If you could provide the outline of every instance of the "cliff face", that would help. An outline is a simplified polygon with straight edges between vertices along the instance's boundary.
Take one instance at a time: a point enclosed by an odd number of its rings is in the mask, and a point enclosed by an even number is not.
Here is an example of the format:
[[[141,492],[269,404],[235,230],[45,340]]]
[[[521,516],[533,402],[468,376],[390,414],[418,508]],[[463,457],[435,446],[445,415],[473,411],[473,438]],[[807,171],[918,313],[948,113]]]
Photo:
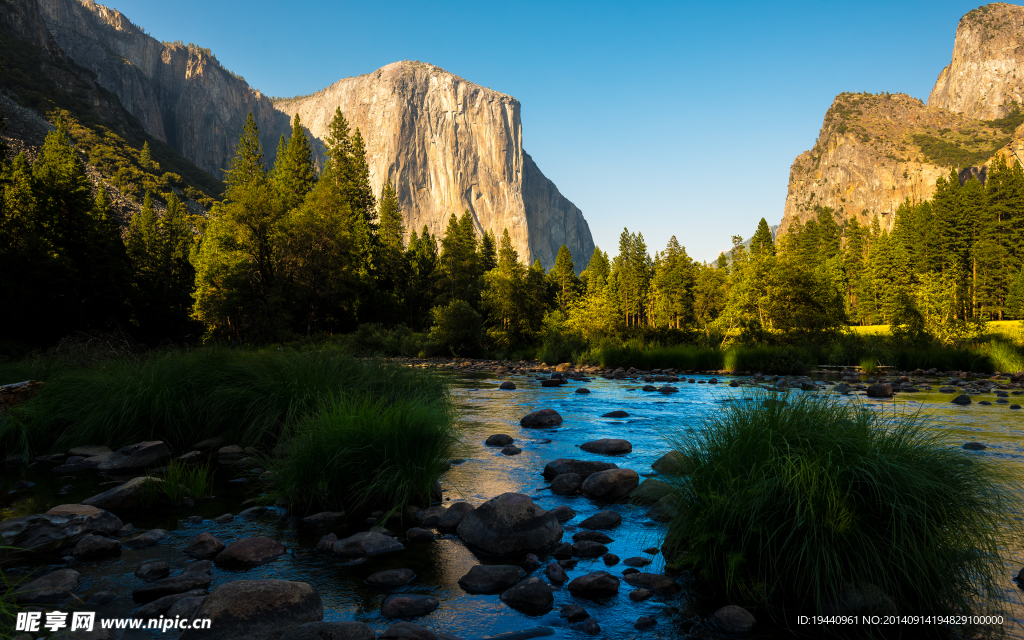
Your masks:
[[[433,233],[444,232],[450,213],[472,212],[478,231],[491,230],[499,236],[507,228],[522,259],[540,259],[546,267],[552,266],[560,244],[566,243],[581,269],[594,251],[593,239],[580,210],[562,196],[523,150],[518,100],[479,86],[431,65],[408,62],[395,63],[363,76],[345,79],[314,95],[276,104],[222,67],[208,50],[180,43],[159,43],[118,12],[88,0],[37,0],[52,37],[73,61],[97,74],[97,82],[115,94],[151,135],[165,141],[195,163],[220,178],[228,165],[248,112],[254,112],[268,163],[272,162],[280,134],[290,134],[289,118],[298,112],[319,150],[336,107],[340,107],[353,128],[358,127],[365,139],[373,189],[378,193],[388,179],[396,186],[409,229],[421,230],[425,224]]]
[[[499,237],[506,227],[520,256],[531,261],[538,258],[547,267],[552,266],[560,245],[566,243],[581,268],[594,250],[593,239],[580,210],[562,196],[523,150],[519,102],[514,98],[482,87],[429,64],[405,61],[393,63],[364,76],[344,79],[314,95],[275,103],[281,114],[298,115],[313,136],[322,141],[338,106],[354,129],[358,127],[365,138],[372,186],[378,194],[388,179],[395,185],[406,219],[407,229],[421,230],[425,224],[432,233],[444,233],[450,213],[472,212],[478,231],[491,230]]]
[[[261,140],[272,157],[280,134],[290,131],[285,118],[274,110],[270,101],[220,65],[210,51],[190,44],[162,43],[147,35],[117,11],[88,0],[37,0],[47,27],[56,42],[68,57],[96,74],[98,83],[116,95],[127,110],[138,119],[149,134],[167,143],[198,166],[220,179],[231,157],[248,113],[253,112],[261,133]]]
[[[797,157],[792,166],[781,232],[785,233],[795,220],[805,222],[816,215],[815,207],[830,207],[842,220],[855,219],[868,225],[876,216],[884,229],[892,228],[895,209],[904,201],[918,202],[933,196],[936,178],[948,175],[952,166],[963,166],[954,159],[974,156],[986,159],[1008,140],[1003,131],[991,125],[949,111],[928,107],[915,98],[901,94],[840,94],[827,112],[816,146]]]
[[[1024,7],[1000,3],[980,7],[964,15],[957,28],[951,64],[942,70],[928,99],[928,106],[956,111],[974,119],[989,120],[1006,115],[1014,105],[1024,100]]]

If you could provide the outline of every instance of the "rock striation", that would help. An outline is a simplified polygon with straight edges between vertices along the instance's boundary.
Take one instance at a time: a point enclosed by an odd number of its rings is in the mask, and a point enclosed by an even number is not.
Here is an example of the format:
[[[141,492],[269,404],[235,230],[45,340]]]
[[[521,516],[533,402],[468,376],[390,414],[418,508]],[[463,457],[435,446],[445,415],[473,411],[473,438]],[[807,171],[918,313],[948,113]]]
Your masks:
[[[499,237],[506,227],[521,258],[551,267],[560,246],[566,243],[581,270],[595,248],[589,227],[580,210],[562,195],[523,149],[520,104],[515,98],[480,86],[427,63],[400,61],[361,76],[344,79],[312,95],[275,102],[220,65],[213,53],[193,44],[157,42],[120,12],[88,0],[38,0],[40,12],[54,41],[72,61],[96,74],[96,83],[117,95],[126,110],[137,118],[149,134],[165,142],[213,176],[223,176],[248,113],[254,114],[268,163],[273,161],[279,135],[290,133],[289,118],[298,113],[322,155],[325,131],[339,106],[353,128],[359,128],[366,143],[371,185],[378,194],[389,179],[396,187],[408,229],[443,233],[450,215],[470,211],[479,234],[491,230]]]

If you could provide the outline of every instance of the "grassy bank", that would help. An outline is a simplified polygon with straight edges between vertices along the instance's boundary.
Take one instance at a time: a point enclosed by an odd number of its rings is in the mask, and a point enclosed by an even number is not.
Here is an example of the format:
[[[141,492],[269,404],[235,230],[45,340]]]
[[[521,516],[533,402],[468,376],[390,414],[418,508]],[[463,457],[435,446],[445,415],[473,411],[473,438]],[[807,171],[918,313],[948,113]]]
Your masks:
[[[219,348],[98,359],[85,364],[42,365],[44,358],[0,368],[0,383],[22,379],[34,369],[45,374],[46,383],[38,395],[0,416],[0,449],[25,456],[67,451],[71,447],[90,444],[117,447],[145,440],[164,440],[179,456],[200,440],[222,436],[227,444],[258,447],[279,476],[278,493],[298,505],[364,506],[374,502],[388,506],[424,495],[452,454],[457,438],[446,382],[432,373],[375,360],[357,360],[334,348],[253,351]]]
[[[884,416],[838,400],[802,396],[768,404],[766,395],[752,394],[719,412],[707,416],[703,430],[668,435],[672,445],[693,462],[691,474],[675,480],[681,512],[671,524],[665,546],[675,564],[692,568],[722,599],[768,611],[779,623],[791,625],[796,615],[835,612],[845,584],[875,585],[892,599],[900,614],[986,614],[1006,577],[1007,550],[1022,530],[1014,515],[1020,510],[1020,487],[1003,471],[984,458],[958,449],[918,415]]]

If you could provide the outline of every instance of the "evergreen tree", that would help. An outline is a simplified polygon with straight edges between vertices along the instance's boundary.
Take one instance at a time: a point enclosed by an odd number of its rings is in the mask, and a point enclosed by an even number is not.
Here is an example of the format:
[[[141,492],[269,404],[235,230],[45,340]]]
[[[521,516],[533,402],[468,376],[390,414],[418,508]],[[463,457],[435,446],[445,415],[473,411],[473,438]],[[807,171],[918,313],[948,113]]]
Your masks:
[[[430,310],[433,305],[438,285],[440,266],[436,239],[429,233],[429,228],[425,224],[419,237],[413,229],[405,257],[411,268],[405,298],[409,316],[409,326],[415,330],[425,329],[430,323]]]
[[[148,141],[145,141],[140,153],[140,163],[143,168],[150,170],[156,169],[157,168],[151,154]]]
[[[480,267],[481,271],[485,273],[497,267],[497,242],[494,233],[489,230],[483,233],[481,240],[479,254]]]
[[[750,247],[751,252],[756,254],[767,253],[774,255],[776,254],[774,239],[773,235],[766,220],[762,217],[758,224],[756,232],[751,240]]]
[[[451,213],[445,234],[441,241],[441,251],[440,260],[442,273],[445,281],[444,302],[461,299],[473,305],[477,305],[479,294],[476,281],[481,273],[477,251],[477,244],[472,216],[467,210],[460,219]]]
[[[575,298],[579,287],[579,281],[575,274],[575,266],[570,251],[566,245],[562,244],[557,254],[555,263],[548,275],[550,281],[554,290],[555,301],[558,308],[564,313]]]
[[[287,211],[298,207],[315,184],[316,175],[312,148],[301,124],[297,113],[293,120],[291,137],[286,140],[282,134],[273,172],[274,187],[282,201],[282,208]]]

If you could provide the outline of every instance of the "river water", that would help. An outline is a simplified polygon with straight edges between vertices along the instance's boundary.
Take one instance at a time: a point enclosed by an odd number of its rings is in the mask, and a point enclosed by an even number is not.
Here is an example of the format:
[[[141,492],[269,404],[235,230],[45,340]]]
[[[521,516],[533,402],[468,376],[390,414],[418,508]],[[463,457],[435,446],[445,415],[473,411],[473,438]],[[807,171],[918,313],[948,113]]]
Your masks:
[[[99,617],[129,617],[134,607],[129,593],[141,584],[133,570],[145,561],[164,560],[177,569],[190,560],[180,552],[200,531],[209,531],[227,544],[244,536],[265,535],[284,542],[290,553],[270,564],[243,572],[213,568],[211,589],[230,580],[269,578],[300,580],[316,585],[325,605],[325,620],[359,620],[382,632],[390,623],[379,614],[386,593],[369,587],[363,580],[374,571],[402,567],[412,569],[418,577],[397,591],[431,594],[441,602],[439,609],[413,621],[435,631],[442,631],[470,640],[530,629],[563,638],[592,638],[568,626],[557,613],[567,603],[581,604],[602,627],[601,638],[673,638],[681,635],[672,626],[672,614],[679,610],[696,618],[707,613],[692,593],[634,603],[627,597],[631,587],[622,582],[619,595],[602,601],[578,601],[563,587],[555,587],[555,608],[546,615],[530,616],[505,606],[496,595],[469,595],[456,583],[474,564],[511,562],[476,555],[450,534],[428,543],[407,543],[406,550],[353,565],[313,551],[324,530],[306,527],[277,509],[253,520],[216,524],[211,518],[246,508],[242,501],[259,497],[259,482],[228,483],[236,474],[222,467],[215,476],[215,498],[199,501],[194,509],[138,512],[122,516],[139,530],[161,527],[172,533],[169,539],[150,549],[124,550],[119,557],[76,564],[83,579],[77,594],[84,599],[96,591],[112,591],[121,597],[101,607],[77,603],[79,610],[96,610]],[[661,555],[645,555],[642,550],[659,546],[666,527],[645,517],[645,507],[596,504],[584,497],[553,496],[540,473],[547,462],[560,457],[612,461],[645,477],[656,476],[650,465],[668,450],[663,435],[668,431],[699,430],[702,418],[743,394],[743,389],[719,385],[678,383],[679,394],[642,393],[638,381],[597,379],[544,389],[532,376],[513,376],[517,391],[498,390],[499,380],[488,374],[453,375],[454,392],[464,432],[460,458],[442,480],[446,505],[463,499],[475,505],[506,492],[527,493],[546,510],[565,503],[579,514],[564,526],[569,541],[579,521],[606,507],[621,512],[624,522],[607,533],[615,540],[606,546],[619,557],[644,556],[655,560],[645,571],[659,572],[664,568]],[[1024,411],[1012,411],[1005,405],[959,407],[948,403],[952,396],[939,393],[901,394],[896,401],[862,402],[877,410],[922,410],[956,442],[979,441],[989,446],[985,451],[964,453],[989,457],[1017,471],[1024,471]],[[60,478],[43,467],[26,471],[36,486],[11,495],[0,511],[0,519],[40,512],[58,504],[77,502],[109,487],[98,487],[99,478],[86,472],[71,482]],[[1010,637],[1024,638],[1024,608],[1012,577],[1024,564],[1008,567],[1003,596],[1010,614],[1006,627]],[[623,438],[633,443],[631,454],[611,457],[582,452],[577,445],[600,438]],[[565,418],[558,429],[522,429],[518,420],[529,411],[552,407]],[[511,457],[483,444],[487,436],[499,433],[511,435],[523,453]],[[569,577],[606,569],[618,575],[626,566],[608,567],[600,558],[580,560]],[[641,615],[658,619],[656,628],[641,634],[632,625]],[[599,417],[612,410],[625,410],[631,417],[615,420]],[[169,637],[156,632],[127,632],[125,638]],[[188,525],[180,520],[196,513],[206,518],[202,524]],[[760,637],[786,637],[781,632],[763,628]],[[7,484],[27,473],[4,471]],[[549,558],[541,556],[542,566],[530,574],[542,576]],[[73,484],[70,493],[57,495],[59,486]],[[591,390],[590,394],[573,393],[581,385]],[[43,573],[58,566],[37,568]]]

